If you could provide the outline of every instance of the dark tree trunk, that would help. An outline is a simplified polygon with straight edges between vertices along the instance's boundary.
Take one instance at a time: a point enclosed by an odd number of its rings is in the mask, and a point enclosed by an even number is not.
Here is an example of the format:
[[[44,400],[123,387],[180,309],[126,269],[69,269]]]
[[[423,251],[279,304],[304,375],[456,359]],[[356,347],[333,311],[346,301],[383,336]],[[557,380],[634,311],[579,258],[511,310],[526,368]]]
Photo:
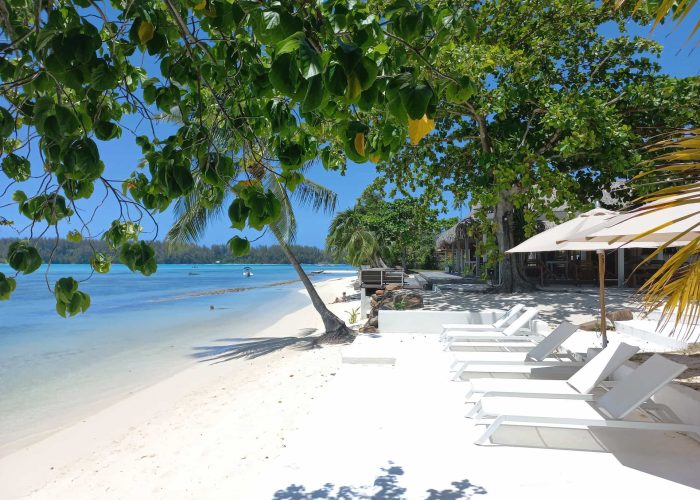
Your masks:
[[[527,280],[524,274],[518,258],[517,254],[506,254],[505,251],[515,246],[514,230],[513,226],[514,222],[513,206],[509,199],[510,192],[502,192],[498,203],[495,208],[495,217],[496,235],[499,251],[503,258],[499,283],[495,290],[501,292],[510,293],[518,291],[530,291],[535,288],[533,284]]]
[[[354,333],[343,321],[329,310],[318,294],[314,286],[291,250],[282,238],[277,237],[279,243],[288,260],[295,270],[304,285],[314,307],[321,317],[324,324],[325,333],[318,338],[318,343],[340,343],[349,342],[354,339]]]

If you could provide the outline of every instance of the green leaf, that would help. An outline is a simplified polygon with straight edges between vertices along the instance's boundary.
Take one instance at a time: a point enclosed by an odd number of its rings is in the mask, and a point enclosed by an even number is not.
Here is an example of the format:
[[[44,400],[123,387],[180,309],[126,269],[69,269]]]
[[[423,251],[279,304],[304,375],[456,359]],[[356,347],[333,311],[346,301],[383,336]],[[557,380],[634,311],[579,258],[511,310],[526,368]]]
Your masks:
[[[229,207],[228,211],[228,215],[231,222],[231,227],[240,230],[244,228],[248,217],[250,213],[250,208],[245,204],[244,200],[240,198],[236,198]]]
[[[5,274],[0,272],[0,300],[9,300],[11,294],[16,288],[16,280],[11,277],[6,277]]]
[[[305,113],[316,110],[320,105],[323,100],[324,93],[322,76],[316,75],[308,81],[307,91],[301,106],[301,111]]]
[[[82,241],[83,240],[82,235],[78,230],[72,230],[67,233],[66,238],[67,240],[71,242],[78,243]]]
[[[289,96],[295,93],[297,86],[297,77],[299,74],[298,70],[291,54],[284,54],[275,58],[272,63],[268,77],[273,87],[282,93]]]
[[[246,239],[238,236],[234,236],[229,240],[227,244],[229,249],[231,253],[234,257],[241,257],[247,255],[250,251],[250,242]]]
[[[14,132],[15,128],[15,119],[6,108],[0,106],[0,137],[8,137]]]
[[[299,48],[299,65],[303,78],[308,79],[320,74],[322,70],[322,65],[321,58],[314,48],[304,39]]]
[[[359,79],[362,90],[366,90],[372,86],[376,79],[378,70],[375,62],[367,57],[363,57],[360,62],[360,64],[356,66],[355,73]]]
[[[433,90],[428,84],[419,84],[414,87],[406,87],[401,89],[400,93],[401,101],[409,117],[410,118],[416,120],[421,118],[426,114],[430,101],[433,97]]]
[[[337,64],[330,64],[325,74],[325,79],[326,85],[330,93],[336,96],[342,96],[345,94],[347,86],[347,78],[341,65]]]
[[[32,247],[26,240],[20,240],[12,243],[8,248],[7,261],[12,268],[24,274],[29,274],[37,270],[42,265],[42,260],[36,248]]]
[[[121,128],[116,124],[112,122],[108,121],[99,121],[94,125],[95,136],[99,139],[103,141],[107,141],[121,136]]]
[[[29,179],[31,175],[31,168],[29,160],[13,153],[9,154],[2,160],[1,167],[4,173],[10,178],[19,182],[23,182]]]
[[[111,257],[100,252],[95,252],[90,260],[90,264],[92,268],[95,272],[103,274],[108,273],[111,267]]]
[[[463,76],[458,79],[458,83],[451,82],[447,85],[446,92],[446,96],[449,101],[456,103],[461,103],[466,101],[475,93],[475,86],[467,76]]]
[[[306,42],[306,38],[303,32],[296,32],[290,36],[280,42],[276,44],[276,48],[275,52],[277,56],[284,54],[295,52],[302,44]]]

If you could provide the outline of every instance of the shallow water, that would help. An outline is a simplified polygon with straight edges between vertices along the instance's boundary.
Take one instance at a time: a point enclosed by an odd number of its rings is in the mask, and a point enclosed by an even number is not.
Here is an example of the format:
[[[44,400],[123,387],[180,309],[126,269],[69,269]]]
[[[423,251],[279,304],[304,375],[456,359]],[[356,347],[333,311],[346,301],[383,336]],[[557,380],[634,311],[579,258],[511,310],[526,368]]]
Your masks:
[[[63,425],[99,406],[166,377],[190,364],[205,359],[212,346],[221,346],[220,339],[247,337],[289,313],[308,304],[308,298],[297,291],[301,286],[292,267],[287,265],[252,265],[254,276],[247,278],[242,275],[243,265],[160,265],[157,274],[147,277],[132,273],[124,266],[115,265],[108,275],[94,275],[79,287],[91,295],[92,304],[87,313],[65,320],[54,311],[55,301],[46,286],[45,267],[31,275],[18,277],[18,286],[11,300],[0,302],[0,455]],[[52,265],[49,274],[50,284],[63,276],[72,276],[78,280],[88,278],[90,269],[85,265]],[[308,273],[328,269],[331,273],[311,276],[315,280],[351,274],[351,269],[344,266],[311,266],[304,266]],[[0,273],[15,274],[8,266],[0,264]]]

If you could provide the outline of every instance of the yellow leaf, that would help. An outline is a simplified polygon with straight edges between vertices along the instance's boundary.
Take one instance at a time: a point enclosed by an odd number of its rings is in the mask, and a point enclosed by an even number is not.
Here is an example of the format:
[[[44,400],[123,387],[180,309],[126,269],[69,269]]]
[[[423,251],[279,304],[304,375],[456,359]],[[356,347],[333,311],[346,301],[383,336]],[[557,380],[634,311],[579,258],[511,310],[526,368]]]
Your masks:
[[[141,21],[139,26],[138,33],[139,39],[142,44],[145,44],[150,41],[153,37],[155,28],[150,22],[146,21]]]
[[[351,102],[356,100],[360,95],[362,91],[361,83],[357,76],[353,72],[348,76],[347,81],[346,98]]]
[[[202,1],[194,5],[194,9],[195,11],[204,9],[206,6],[206,0],[202,0]]]
[[[417,120],[409,119],[409,135],[412,145],[416,145],[427,135],[434,129],[435,125],[434,120],[427,117],[427,115],[423,115],[423,117]]]
[[[365,154],[365,134],[363,133],[356,133],[354,140],[354,145],[355,149],[360,156],[364,156]]]
[[[380,160],[380,155],[375,153],[375,154],[370,155],[370,161],[374,163],[378,163]]]

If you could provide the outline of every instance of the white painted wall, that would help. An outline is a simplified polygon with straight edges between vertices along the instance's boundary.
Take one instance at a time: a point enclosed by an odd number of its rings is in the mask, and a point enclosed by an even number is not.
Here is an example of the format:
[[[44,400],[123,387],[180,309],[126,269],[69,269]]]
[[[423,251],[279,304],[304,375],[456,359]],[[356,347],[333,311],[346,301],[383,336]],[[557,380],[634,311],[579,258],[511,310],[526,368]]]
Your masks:
[[[504,314],[505,310],[493,309],[481,311],[431,311],[421,310],[401,311],[379,310],[379,331],[383,333],[410,333],[433,334],[442,334],[442,324],[451,323],[492,323]]]

